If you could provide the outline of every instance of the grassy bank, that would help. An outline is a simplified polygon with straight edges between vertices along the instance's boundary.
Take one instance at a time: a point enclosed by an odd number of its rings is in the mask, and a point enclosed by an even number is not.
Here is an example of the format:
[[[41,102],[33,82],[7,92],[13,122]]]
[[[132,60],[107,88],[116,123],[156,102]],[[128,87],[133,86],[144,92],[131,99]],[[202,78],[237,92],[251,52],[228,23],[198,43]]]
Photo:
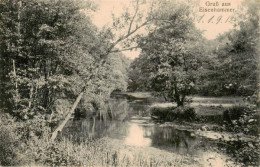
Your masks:
[[[182,124],[185,122],[189,122],[196,123],[209,126],[208,124],[213,124],[219,126],[219,130],[224,130],[232,132],[243,133],[256,136],[259,133],[258,130],[260,120],[259,116],[255,107],[239,105],[238,106],[234,106],[226,108],[224,107],[205,106],[201,107],[201,106],[193,108],[194,107],[166,107],[162,108],[157,106],[150,108],[151,118],[156,121],[161,122],[173,122]]]
[[[0,164],[3,166],[21,166],[25,165],[34,166],[65,166],[69,165],[70,166],[74,165],[79,166],[83,165],[86,166],[167,166],[200,166],[200,164],[191,157],[184,156],[153,148],[132,147],[125,145],[122,141],[109,138],[103,138],[96,140],[89,140],[87,139],[83,142],[77,143],[65,138],[59,138],[54,143],[49,142],[50,130],[44,123],[40,117],[34,120],[29,120],[26,122],[17,122],[8,115],[1,115],[0,130]]]
[[[162,126],[171,126],[177,129],[182,129],[186,130],[191,131],[198,136],[214,140],[218,143],[218,147],[222,150],[226,150],[226,152],[232,156],[232,159],[247,166],[259,166],[259,159],[260,153],[259,149],[260,145],[259,137],[259,128],[260,118],[258,114],[255,106],[251,105],[230,105],[229,103],[230,107],[219,106],[213,105],[198,105],[193,108],[191,107],[182,107],[178,109],[178,107],[159,107],[157,106],[150,109],[152,119],[161,122],[165,122]]]

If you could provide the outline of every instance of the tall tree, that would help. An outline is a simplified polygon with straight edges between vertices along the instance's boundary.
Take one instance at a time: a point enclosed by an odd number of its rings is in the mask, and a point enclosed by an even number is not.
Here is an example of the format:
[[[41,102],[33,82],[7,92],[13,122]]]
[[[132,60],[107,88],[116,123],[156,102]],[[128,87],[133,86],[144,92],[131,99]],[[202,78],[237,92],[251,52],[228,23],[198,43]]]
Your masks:
[[[189,7],[185,4],[167,1],[163,1],[156,12],[156,16],[154,20],[154,28],[147,36],[140,39],[139,44],[142,50],[140,57],[133,63],[142,61],[146,62],[145,64],[139,63],[144,67],[140,67],[141,73],[145,74],[148,81],[150,90],[154,91],[159,94],[164,96],[168,100],[177,102],[177,106],[183,106],[187,95],[190,94],[195,85],[196,80],[198,76],[198,72],[201,65],[202,55],[201,53],[203,49],[200,44],[202,39],[201,32],[196,29],[191,19]]]
[[[86,14],[80,10],[92,10],[90,2],[83,3],[71,0],[69,1],[45,1],[41,0],[37,1],[33,0],[24,1],[14,0],[5,0],[0,3],[1,17],[0,22],[2,26],[0,31],[1,43],[1,61],[2,65],[1,78],[1,93],[5,98],[1,99],[2,106],[9,112],[13,113],[22,119],[26,119],[40,112],[48,114],[54,112],[53,108],[56,100],[66,93],[65,84],[71,84],[70,77],[75,74],[80,75],[79,70],[83,65],[77,62],[83,59],[87,68],[91,64],[91,60],[97,57],[89,53],[93,47],[92,45],[97,37],[97,30]]]
[[[136,36],[137,31],[138,31],[142,28],[148,24],[148,20],[140,14],[139,5],[142,4],[140,0],[135,0],[134,10],[133,14],[127,10],[118,18],[113,16],[113,22],[111,27],[104,27],[100,33],[98,43],[93,49],[93,53],[99,58],[94,60],[94,68],[89,69],[89,74],[84,78],[84,82],[78,95],[70,110],[65,118],[55,130],[52,134],[51,141],[55,140],[59,132],[60,132],[71,117],[81,100],[85,93],[87,93],[89,89],[95,80],[96,74],[102,71],[102,67],[106,64],[106,60],[112,55],[116,52],[120,52],[124,50],[132,49],[134,47],[129,47],[129,41],[133,42],[133,36]],[[124,33],[115,33],[119,31]],[[123,48],[119,46],[122,44]]]

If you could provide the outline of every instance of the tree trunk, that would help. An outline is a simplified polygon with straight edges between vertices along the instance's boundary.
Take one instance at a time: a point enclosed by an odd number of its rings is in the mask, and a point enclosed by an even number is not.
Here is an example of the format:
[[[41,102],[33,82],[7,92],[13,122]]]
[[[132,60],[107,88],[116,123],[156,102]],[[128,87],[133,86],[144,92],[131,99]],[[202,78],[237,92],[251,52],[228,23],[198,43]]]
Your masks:
[[[177,107],[183,106],[184,104],[184,102],[180,97],[179,95],[177,99],[176,97]]]
[[[15,109],[17,109],[17,107],[19,99],[17,98],[19,98],[18,89],[17,79],[16,74],[16,70],[15,61],[13,58],[13,68],[14,78],[15,82],[14,80],[15,84]]]
[[[146,21],[141,24],[142,25],[136,26],[136,28],[132,30],[132,24],[130,24],[129,29],[126,35],[120,38],[113,43],[111,45],[108,49],[106,53],[104,55],[100,56],[101,58],[101,64],[100,62],[96,68],[95,67],[96,72],[100,69],[98,68],[105,64],[106,57],[111,53],[113,48],[122,41],[126,39],[136,32],[141,28],[148,24],[149,22],[150,21]],[[52,134],[51,139],[51,141],[54,141],[58,134],[58,132],[61,132],[63,128],[68,121],[71,117],[71,116],[76,108],[84,93],[87,83],[86,84],[81,92],[78,96],[71,109],[65,119],[55,130]],[[95,73],[86,79],[86,81],[87,81],[94,77],[94,76]],[[133,19],[136,17],[134,14]],[[115,51],[118,52],[120,52],[120,50]]]
[[[51,139],[52,142],[55,140],[59,132],[61,132],[64,127],[68,121],[71,117],[71,116],[74,112],[74,111],[76,108],[82,97],[84,93],[84,91],[82,91],[78,96],[71,109],[64,120],[55,130],[52,134]]]
[[[179,91],[178,91],[176,83],[175,82],[174,91],[174,96],[175,100],[177,103],[177,107],[182,106],[183,106],[183,101],[180,96]]]
[[[87,81],[85,85],[82,89],[80,94],[78,96],[71,109],[68,113],[66,117],[63,121],[55,130],[52,134],[51,139],[52,143],[55,140],[59,132],[61,132],[64,127],[68,121],[71,117],[71,116],[74,112],[76,108],[83,96],[84,92],[85,91],[89,81],[93,78],[95,73],[97,73],[97,70],[98,72],[100,66],[104,65],[105,61],[104,58],[98,65],[95,69],[96,71],[91,75],[87,78],[86,79]]]

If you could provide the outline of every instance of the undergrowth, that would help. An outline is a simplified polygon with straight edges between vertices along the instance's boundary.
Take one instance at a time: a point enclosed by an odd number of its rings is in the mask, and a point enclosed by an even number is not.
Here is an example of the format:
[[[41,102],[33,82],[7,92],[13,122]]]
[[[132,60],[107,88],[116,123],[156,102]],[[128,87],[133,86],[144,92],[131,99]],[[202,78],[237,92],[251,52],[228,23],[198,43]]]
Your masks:
[[[227,109],[223,112],[223,121],[224,125],[228,131],[239,133],[241,132],[245,134],[257,136],[259,131],[259,124],[260,120],[259,116],[255,107],[247,106],[234,106]]]
[[[76,143],[71,140],[64,137],[59,139],[52,143],[49,140],[51,132],[49,127],[45,123],[44,118],[40,116],[34,119],[28,120],[25,122],[18,122],[8,115],[4,114],[0,114],[0,165],[5,166],[76,166],[133,166],[183,166],[186,164],[196,162],[191,158],[168,153],[158,154],[153,151],[149,153],[139,150],[133,150],[128,148],[109,138],[103,138],[95,140],[86,140],[80,143]],[[168,158],[164,158],[166,154]],[[124,147],[123,149],[119,147]]]

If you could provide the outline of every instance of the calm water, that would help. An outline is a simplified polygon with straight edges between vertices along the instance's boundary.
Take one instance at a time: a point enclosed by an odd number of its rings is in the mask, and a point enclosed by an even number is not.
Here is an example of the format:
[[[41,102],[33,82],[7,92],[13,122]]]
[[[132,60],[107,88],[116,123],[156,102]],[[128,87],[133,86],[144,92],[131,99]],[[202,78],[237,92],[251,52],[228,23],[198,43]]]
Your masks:
[[[179,130],[172,127],[166,127],[159,124],[153,123],[149,118],[149,114],[145,112],[149,106],[153,102],[148,99],[137,99],[125,96],[119,95],[114,95],[114,105],[116,102],[121,103],[123,98],[127,100],[128,108],[129,112],[127,116],[122,119],[118,120],[113,120],[109,119],[103,120],[99,120],[97,117],[94,122],[93,118],[87,119],[83,119],[75,121],[71,121],[69,127],[65,129],[64,134],[69,134],[70,139],[74,139],[79,142],[83,141],[89,138],[95,138],[108,137],[116,139],[120,139],[125,144],[130,146],[143,147],[152,147],[180,154],[188,154],[192,156],[198,156],[203,159],[207,159],[220,157],[222,163],[225,164],[226,157],[230,157],[235,156],[235,152],[238,147],[235,142],[227,147],[219,144],[219,142],[211,140],[201,137],[197,136],[192,132],[185,130]],[[239,142],[238,145],[242,145]]]

